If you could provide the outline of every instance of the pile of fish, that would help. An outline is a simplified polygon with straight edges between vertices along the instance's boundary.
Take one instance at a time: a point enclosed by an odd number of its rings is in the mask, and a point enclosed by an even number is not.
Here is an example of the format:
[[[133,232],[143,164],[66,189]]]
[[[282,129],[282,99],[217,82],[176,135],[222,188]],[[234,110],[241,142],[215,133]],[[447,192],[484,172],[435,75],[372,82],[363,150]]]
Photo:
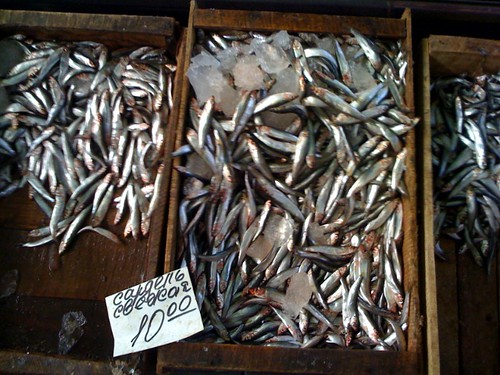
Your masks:
[[[28,183],[30,194],[50,220],[48,227],[33,230],[29,235],[36,238],[23,246],[33,247],[59,240],[59,253],[65,251],[77,234],[85,230],[93,230],[118,243],[119,238],[105,227],[106,219],[111,207],[117,205],[114,220],[106,220],[116,224],[128,215],[123,235],[137,238],[148,235],[150,219],[160,197],[159,186],[163,169],[163,150],[165,125],[172,107],[172,88],[175,66],[168,63],[164,50],[147,47],[109,51],[103,44],[87,41],[66,43],[54,42],[36,42],[17,34],[9,39],[24,50],[24,58],[3,77],[0,82],[8,91],[10,103],[0,117],[0,150],[10,158],[0,160],[0,194],[5,195]]]
[[[439,243],[443,235],[447,235],[461,243],[458,253],[463,253],[469,250],[478,265],[486,267],[489,272],[498,244],[500,219],[500,75],[483,75],[471,78],[463,77],[451,77],[438,79],[433,82],[431,115],[435,218],[434,227],[436,242],[436,255],[446,260],[446,254]]]
[[[283,50],[297,74],[297,92],[268,93],[277,82],[272,74],[263,74],[267,87],[254,90],[239,90],[239,98],[232,117],[225,115],[212,95],[203,105],[193,97],[185,133],[187,143],[174,152],[175,157],[183,156],[185,161],[177,169],[183,176],[183,195],[179,207],[179,264],[187,266],[195,286],[197,300],[205,318],[205,330],[195,339],[291,347],[346,346],[379,350],[405,350],[409,297],[403,287],[403,267],[401,258],[403,210],[402,200],[407,193],[404,177],[407,154],[405,136],[419,121],[410,117],[403,97],[407,59],[399,41],[371,40],[352,29],[352,34],[339,38],[329,35],[324,36],[336,50],[332,53],[315,45],[317,34],[290,35],[290,47]],[[224,48],[251,46],[257,38],[263,43],[271,43],[277,34],[234,32],[211,34],[200,32],[196,52],[207,54]],[[359,92],[352,85],[351,66],[343,53],[347,46],[355,50],[354,58],[371,72],[375,85]],[[279,116],[274,127],[268,126],[263,118],[270,113]],[[230,86],[234,77],[226,74]]]

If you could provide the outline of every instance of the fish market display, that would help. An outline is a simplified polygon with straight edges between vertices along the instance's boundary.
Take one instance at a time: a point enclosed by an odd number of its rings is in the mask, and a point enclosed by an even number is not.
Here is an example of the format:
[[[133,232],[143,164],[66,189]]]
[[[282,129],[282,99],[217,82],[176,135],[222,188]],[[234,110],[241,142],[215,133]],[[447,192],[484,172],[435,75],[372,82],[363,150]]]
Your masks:
[[[469,250],[477,264],[486,267],[489,272],[498,245],[500,218],[500,75],[496,75],[484,75],[472,78],[458,77],[441,78],[433,82],[431,113],[435,219],[434,230],[436,241],[436,255],[446,260],[446,254],[440,244],[440,238],[446,234],[460,243],[458,252],[463,253]]]
[[[163,152],[165,125],[172,106],[172,88],[175,66],[170,64],[163,49],[144,47],[109,51],[104,44],[88,41],[66,43],[54,42],[36,42],[17,34],[9,39],[23,48],[24,58],[0,80],[0,85],[7,90],[10,102],[0,116],[0,196],[4,196],[27,183],[31,196],[49,219],[49,226],[31,231],[33,240],[23,245],[31,248],[57,240],[59,244],[59,253],[64,252],[80,231],[92,230],[116,242],[119,238],[106,227],[106,222],[117,223],[126,219],[124,236],[132,235],[135,239],[148,234],[150,220],[159,198],[159,186],[163,169]],[[106,220],[113,207],[114,218]]]
[[[210,33],[198,30],[198,39],[187,75],[196,95],[191,102],[185,134],[186,143],[172,154],[176,157],[184,156],[185,162],[176,168],[183,176],[183,194],[179,206],[179,263],[188,267],[195,286],[197,301],[205,316],[205,331],[195,339],[292,347],[345,346],[383,350],[405,350],[409,297],[403,288],[402,242],[403,202],[407,193],[404,177],[408,152],[404,137],[419,121],[411,117],[403,95],[408,61],[399,41],[372,40],[357,32],[341,37],[304,33],[292,34],[282,31],[268,35],[233,31]]]

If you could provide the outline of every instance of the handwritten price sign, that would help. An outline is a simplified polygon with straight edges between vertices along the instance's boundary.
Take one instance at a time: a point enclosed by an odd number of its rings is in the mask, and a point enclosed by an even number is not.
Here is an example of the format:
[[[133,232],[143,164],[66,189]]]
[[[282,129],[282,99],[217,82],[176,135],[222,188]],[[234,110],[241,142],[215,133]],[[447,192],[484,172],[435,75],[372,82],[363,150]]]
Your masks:
[[[203,330],[203,325],[200,313],[194,296],[193,289],[188,273],[187,268],[181,268],[107,297],[105,299],[109,318],[115,342],[114,351],[114,357],[140,351],[181,340]]]

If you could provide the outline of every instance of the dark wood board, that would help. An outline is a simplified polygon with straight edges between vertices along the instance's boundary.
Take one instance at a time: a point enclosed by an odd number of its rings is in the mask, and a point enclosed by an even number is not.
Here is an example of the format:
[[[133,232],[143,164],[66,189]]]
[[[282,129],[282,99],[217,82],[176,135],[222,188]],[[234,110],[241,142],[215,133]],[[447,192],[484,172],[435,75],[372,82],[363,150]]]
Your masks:
[[[429,69],[428,40],[423,40],[418,55],[418,60],[419,69],[415,69],[415,87],[417,115],[421,120],[417,127],[417,142],[416,149],[422,151],[417,153],[418,199],[418,212],[419,242],[421,251],[420,264],[420,287],[423,314],[424,321],[425,343],[426,347],[425,358],[428,374],[440,374],[439,352],[440,348],[438,332],[440,328],[438,321],[436,283],[436,269],[434,251],[433,222],[425,219],[433,216],[433,208],[432,195],[433,185],[432,174],[427,176],[426,171],[432,169],[431,160],[427,153],[431,153],[430,140],[430,110]]]
[[[498,333],[499,321],[498,314],[497,271],[495,263],[489,276],[484,269],[477,266],[470,253],[457,256],[457,273],[459,300],[459,311],[460,373],[467,375],[478,374],[491,375],[500,373],[500,345]]]
[[[498,261],[493,263],[489,276],[484,268],[477,267],[470,254],[456,255],[456,245],[452,240],[442,239],[441,244],[448,257],[447,262],[435,259],[435,268],[439,337],[439,355],[441,373],[460,373],[465,374],[490,373],[495,374],[499,372],[500,334],[499,322],[500,308]],[[423,43],[428,45],[427,51],[429,64],[420,68],[429,70],[422,75],[427,78],[427,91],[430,87],[430,80],[437,77],[463,74],[474,75],[497,72],[499,68],[500,42],[492,40],[432,35]],[[426,148],[423,152],[427,167],[424,171],[424,178],[427,182],[432,181],[432,173],[430,144],[431,134],[427,132]],[[431,226],[424,226],[426,242],[425,248],[433,252],[434,240]],[[433,223],[433,210],[425,210],[424,220]],[[432,189],[427,189],[426,201],[432,208]],[[430,99],[423,110],[430,111]],[[430,127],[430,117],[427,116],[425,125]]]
[[[22,31],[29,36],[46,39],[73,40],[93,40],[101,42],[113,48],[125,46],[141,45],[146,41],[153,45],[163,45],[166,37],[174,36],[175,23],[174,19],[166,17],[143,16],[109,15],[77,13],[43,12],[8,10],[1,10],[0,15],[0,24],[7,33]]]
[[[174,107],[165,131],[164,160],[166,173],[162,175],[160,191],[164,192],[160,198],[159,204],[152,218],[149,236],[140,240],[124,239],[119,246],[101,236],[89,232],[80,234],[65,253],[57,258],[57,244],[51,244],[38,248],[25,248],[20,245],[28,240],[28,230],[48,224],[48,220],[28,197],[28,188],[23,189],[6,198],[0,199],[0,277],[7,271],[14,269],[19,272],[19,283],[15,295],[0,301],[0,372],[43,373],[110,373],[107,363],[112,360],[113,342],[104,303],[104,297],[153,277],[162,269],[165,234],[165,220],[168,207],[168,195],[170,179],[170,154],[175,136],[172,127],[176,120],[178,98],[174,96]],[[148,45],[165,48],[172,61],[176,61],[178,26],[173,18],[163,17],[80,14],[14,11],[0,11],[0,37],[15,33],[23,33],[38,40],[50,40],[54,39],[66,41],[91,40],[106,44],[109,50],[124,47],[134,47]],[[84,335],[68,356],[57,357],[58,334],[63,314],[70,311],[82,311],[87,318]],[[105,226],[121,237],[125,223],[118,226],[111,226],[113,211],[105,220]],[[146,356],[154,360],[154,352],[147,352]],[[173,87],[180,86],[178,74]],[[37,353],[27,357],[26,352]]]
[[[0,301],[0,373],[59,374],[112,374],[113,368],[119,368],[125,366],[136,367],[145,373],[153,373],[155,356],[150,352],[112,358],[113,340],[104,301],[44,298],[13,295]],[[62,326],[62,316],[69,312],[81,312],[86,320],[81,337],[66,355],[58,353],[59,333]]]
[[[500,56],[500,46],[497,41],[491,40],[461,37],[441,36],[430,36],[429,41],[431,72],[434,77],[452,74],[466,73],[473,76],[482,74],[488,72],[498,72],[498,60]]]
[[[243,30],[276,30],[277,24],[282,30],[295,31],[320,32],[347,33],[351,27],[355,27],[359,31],[367,35],[376,35],[380,37],[399,38],[404,38],[406,35],[406,27],[400,20],[395,19],[368,17],[358,17],[293,13],[266,12],[264,11],[238,11],[214,9],[197,9],[194,15],[194,23],[197,27],[204,28],[217,28],[222,29],[227,27],[232,24],[237,25],[238,29]]]
[[[457,264],[455,249],[452,243],[443,241],[442,245],[446,249],[448,256],[448,261],[443,261],[436,258],[435,267],[437,291],[437,305],[439,336],[439,348],[440,366],[442,373],[459,374],[460,343],[459,314],[459,305],[460,301],[458,293]]]
[[[147,240],[140,240],[126,239],[121,247],[109,246],[109,241],[103,241],[99,235],[89,232],[80,234],[71,249],[59,257],[56,244],[48,245],[38,248],[26,248],[19,246],[28,240],[27,231],[21,230],[0,228],[0,238],[5,239],[0,254],[0,275],[11,269],[17,269],[20,275],[17,293],[21,295],[61,298],[71,298],[95,300],[103,300],[105,296],[109,295],[141,282],[149,275],[154,277],[155,267],[149,268],[149,257],[155,256],[148,251]]]
[[[307,374],[324,373],[347,374],[380,374],[420,374],[420,367],[417,353],[413,352],[384,352],[374,353],[367,351],[316,349],[303,349],[299,350],[246,345],[224,345],[196,343],[177,343],[179,344],[165,346],[158,353],[157,373],[168,373],[169,368],[184,369],[217,369],[229,371],[243,371],[275,373],[296,373]]]
[[[84,326],[84,334],[70,352],[70,356],[90,360],[109,359],[112,352],[113,343],[111,330],[109,324],[104,302],[100,301],[87,301],[71,299],[62,299],[56,300],[49,298],[11,296],[0,302],[0,348],[14,349],[24,352],[44,353],[54,355],[58,355],[58,333],[61,328],[61,321],[64,314],[73,311],[81,311],[85,317],[87,322]]]
[[[405,212],[411,213],[404,219],[405,241],[403,252],[405,275],[405,289],[411,291],[411,303],[408,336],[408,351],[400,353],[389,353],[312,349],[305,350],[299,349],[268,348],[236,345],[177,343],[158,348],[157,373],[169,374],[181,370],[236,371],[290,373],[328,373],[340,371],[340,373],[419,373],[421,369],[422,352],[419,297],[418,266],[419,259],[417,241],[416,205],[415,138],[412,134],[408,140],[409,153],[406,179],[406,185],[411,187],[410,196],[404,203]],[[203,28],[212,30],[229,29],[279,30],[286,29],[293,31],[316,32],[320,30],[331,32],[346,33],[353,27],[371,35],[380,27],[383,29],[381,37],[402,38],[411,55],[411,15],[407,11],[401,19],[370,19],[365,22],[363,17],[347,17],[341,22],[335,17],[329,19],[316,15],[298,15],[287,13],[261,12],[257,15],[251,12],[227,11],[208,9],[198,9],[195,0],[191,5],[187,36],[184,71],[188,69],[196,28]],[[165,258],[165,272],[175,268],[175,254],[177,246],[177,212],[181,181],[178,173],[174,171],[172,175]],[[188,107],[189,83],[186,78],[182,88],[175,149],[183,143],[184,121]],[[407,90],[405,94],[409,106],[413,110],[413,71],[410,63],[407,75]],[[176,159],[173,166],[180,162]]]
[[[85,360],[78,360],[61,357],[51,357],[44,355],[30,353],[24,354],[20,354],[4,351],[0,353],[0,367],[5,375],[6,373],[15,374],[50,374],[55,375],[78,374],[112,374],[112,369],[108,363]]]
[[[18,269],[22,275],[18,291],[22,294],[37,296],[101,300],[107,295],[155,276],[159,270],[160,244],[164,239],[164,222],[167,206],[167,195],[170,178],[170,158],[167,156],[161,189],[166,192],[161,198],[157,211],[153,214],[149,238],[137,240],[125,239],[122,244],[117,245],[102,237],[89,233],[80,234],[67,252],[60,257],[59,268],[53,259],[57,259],[55,244],[33,249],[19,248],[20,244],[27,241],[26,233],[21,234],[18,230],[27,230],[45,225],[49,222],[34,203],[28,199],[27,188],[17,192],[12,196],[0,199],[0,228],[4,229],[2,236],[10,246],[1,253],[0,272],[12,268]],[[173,41],[175,29],[175,21],[171,18],[159,17],[53,13],[46,12],[11,11],[0,11],[0,34],[5,36],[12,32],[22,32],[39,40],[55,38],[59,40],[92,40],[106,44],[110,50],[124,46],[151,45],[164,48],[171,47],[175,51],[176,45]],[[123,225],[115,227],[111,226],[112,213],[106,218],[107,226],[122,237]],[[174,137],[166,131],[165,155],[169,155]],[[17,242],[13,243],[9,237],[15,237]],[[176,123],[173,115],[171,122]]]

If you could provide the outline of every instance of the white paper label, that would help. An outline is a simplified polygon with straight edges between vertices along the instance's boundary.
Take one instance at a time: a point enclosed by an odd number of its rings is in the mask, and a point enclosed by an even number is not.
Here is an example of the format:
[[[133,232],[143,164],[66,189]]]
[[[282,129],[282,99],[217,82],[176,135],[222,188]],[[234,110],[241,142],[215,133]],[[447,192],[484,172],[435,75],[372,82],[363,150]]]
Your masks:
[[[204,328],[187,269],[185,267],[168,273],[107,297],[105,298],[110,323],[114,338],[114,356],[118,356],[148,349],[180,340],[190,336],[200,331]]]

